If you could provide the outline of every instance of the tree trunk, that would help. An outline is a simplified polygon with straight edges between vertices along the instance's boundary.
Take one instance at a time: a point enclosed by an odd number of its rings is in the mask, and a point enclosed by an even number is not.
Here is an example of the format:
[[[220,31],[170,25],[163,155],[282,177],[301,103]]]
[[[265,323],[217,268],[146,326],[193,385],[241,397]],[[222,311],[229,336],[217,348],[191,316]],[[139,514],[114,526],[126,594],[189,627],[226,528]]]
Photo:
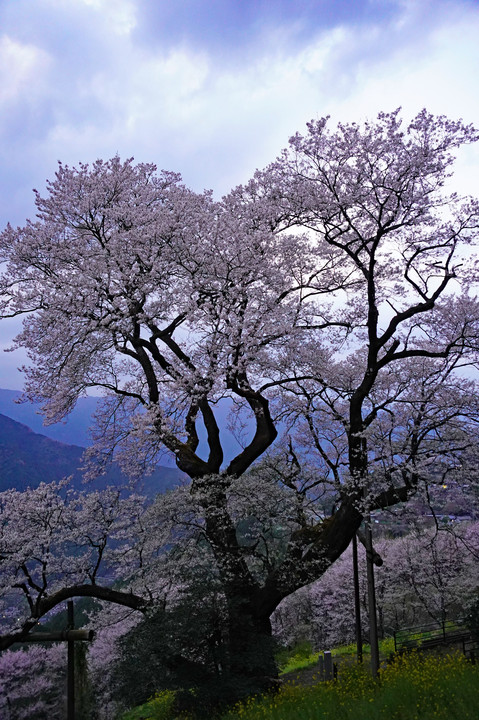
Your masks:
[[[261,617],[256,614],[253,605],[249,599],[237,597],[228,601],[228,646],[227,650],[228,660],[228,672],[232,692],[236,699],[275,688],[278,682],[278,669],[274,655],[275,646],[269,617]]]
[[[274,648],[271,624],[269,618],[256,617],[249,606],[238,601],[232,606],[233,613],[229,620],[229,639],[231,668],[234,672],[238,672],[246,676],[257,677],[262,676],[273,679],[277,678],[278,672],[276,663],[274,659]]]
[[[250,598],[238,595],[227,600],[227,615],[224,629],[221,655],[222,661],[218,667],[220,673],[206,677],[193,688],[176,691],[175,710],[179,714],[187,712],[202,720],[210,720],[220,709],[231,705],[252,695],[275,689],[278,683],[278,671],[274,656],[274,644],[269,618],[259,618],[254,611],[254,605]]]

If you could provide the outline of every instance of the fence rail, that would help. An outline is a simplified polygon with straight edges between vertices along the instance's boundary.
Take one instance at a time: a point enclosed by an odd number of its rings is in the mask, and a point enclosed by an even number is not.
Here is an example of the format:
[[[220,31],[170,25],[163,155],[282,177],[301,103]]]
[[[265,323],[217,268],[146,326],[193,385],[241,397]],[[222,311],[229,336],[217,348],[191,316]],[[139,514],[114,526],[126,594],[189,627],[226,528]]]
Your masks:
[[[470,628],[462,621],[453,622],[449,621],[445,621],[437,623],[409,628],[394,632],[394,637],[395,651],[398,652],[406,651],[415,648],[427,649],[443,645],[452,645],[456,644],[462,647],[466,655],[470,652],[477,652],[478,640],[474,639],[479,637],[479,628]]]
[[[476,633],[476,638],[465,639],[463,642],[463,651],[465,656],[475,664],[479,659],[479,633]]]

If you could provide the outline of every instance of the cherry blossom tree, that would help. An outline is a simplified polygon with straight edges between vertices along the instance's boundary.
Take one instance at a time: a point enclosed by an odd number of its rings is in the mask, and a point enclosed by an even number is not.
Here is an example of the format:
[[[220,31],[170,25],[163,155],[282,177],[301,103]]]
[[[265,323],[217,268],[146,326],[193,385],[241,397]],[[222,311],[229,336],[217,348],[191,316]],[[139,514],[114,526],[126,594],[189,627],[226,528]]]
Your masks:
[[[380,632],[383,637],[391,635],[395,630],[442,621],[464,619],[467,610],[477,596],[479,585],[477,578],[477,558],[473,551],[477,549],[478,523],[445,526],[438,533],[435,528],[425,527],[424,522],[414,530],[403,537],[391,538],[382,537],[376,540],[375,547],[384,562],[376,571],[376,585]],[[352,554],[349,548],[341,558],[328,569],[321,579],[291,595],[280,604],[273,615],[273,627],[283,643],[289,644],[306,639],[311,640],[317,649],[324,649],[355,641]],[[360,547],[359,556],[363,630],[366,638],[368,633],[368,613],[366,584],[365,551]]]
[[[404,501],[434,475],[430,467],[440,458],[442,472],[459,472],[465,456],[475,457],[477,409],[463,400],[476,389],[472,379],[466,393],[457,372],[476,361],[478,306],[473,294],[476,271],[473,249],[479,214],[478,202],[444,192],[455,152],[461,144],[478,140],[471,127],[423,112],[403,131],[397,111],[364,125],[341,125],[329,132],[326,119],[309,124],[307,136],[296,135],[277,161],[219,202],[185,188],[177,175],[116,158],[74,168],[61,165],[44,198],[36,192],[37,219],[21,228],[8,227],[0,237],[0,258],[8,264],[0,279],[0,311],[3,317],[26,315],[16,345],[28,349],[25,397],[42,401],[47,423],[63,419],[81,395],[93,389],[105,395],[91,453],[91,474],[114,453],[131,474],[154,463],[166,449],[191,480],[190,486],[142,513],[125,504],[135,521],[128,526],[118,498],[112,522],[102,499],[97,506],[82,496],[78,509],[87,508],[85,526],[101,518],[101,531],[84,540],[66,499],[55,516],[71,522],[88,561],[54,570],[55,585],[49,588],[20,553],[8,518],[3,526],[12,544],[3,557],[10,585],[25,596],[29,614],[18,632],[27,633],[42,614],[69,596],[88,595],[142,610],[159,599],[172,566],[165,567],[166,548],[182,546],[190,563],[202,537],[226,599],[227,674],[265,679],[276,674],[270,647],[270,616],[284,597],[319,577],[346,549],[367,511]],[[240,423],[248,416],[252,427],[240,452],[226,463],[217,407],[227,397]],[[126,579],[121,590],[98,580],[99,568],[106,565],[104,530],[113,538],[112,557],[121,558]],[[273,454],[267,454],[278,434],[279,419],[291,429]],[[42,568],[46,561],[43,547],[30,558]],[[20,498],[7,496],[7,519]],[[451,392],[458,403],[456,412],[447,412]],[[200,428],[206,433],[206,452],[201,452]]]
[[[308,234],[311,252],[316,258],[316,273],[302,279],[305,298],[305,333],[302,343],[285,349],[275,359],[270,386],[282,387],[281,403],[300,428],[300,446],[309,447],[334,482],[337,501],[334,517],[337,521],[350,505],[366,511],[409,499],[422,484],[456,471],[465,478],[464,458],[477,454],[477,386],[464,375],[465,366],[476,367],[478,306],[476,298],[477,265],[473,251],[478,223],[478,202],[445,191],[456,148],[479,137],[472,127],[422,112],[404,130],[397,111],[380,115],[375,123],[339,125],[336,132],[329,131],[327,118],[309,124],[307,136],[295,135],[282,155],[247,186],[236,191],[238,198],[265,216],[275,233],[298,231]],[[335,271],[338,290],[329,293],[328,302],[317,302],[316,282],[326,256]]]
[[[380,114],[376,123],[340,125],[335,133],[328,131],[327,118],[309,124],[307,136],[294,135],[286,152],[241,192],[255,204],[263,204],[276,231],[297,227],[308,231],[320,266],[325,255],[334,256],[343,278],[338,291],[329,296],[329,304],[308,303],[311,327],[307,342],[292,356],[285,356],[281,371],[290,376],[289,387],[306,398],[306,420],[326,429],[324,441],[338,458],[343,448],[336,450],[338,434],[346,435],[348,469],[352,483],[361,490],[370,480],[367,436],[377,424],[392,414],[412,385],[427,388],[423,405],[459,367],[476,362],[478,306],[475,297],[477,270],[473,249],[478,223],[478,201],[444,192],[455,150],[462,143],[475,141],[479,135],[470,127],[422,112],[403,131],[398,111],[388,114]],[[401,483],[404,498],[416,481],[413,473]],[[318,450],[322,441],[313,430]]]
[[[27,720],[33,717],[43,720],[61,720],[65,715],[65,698],[63,693],[66,677],[66,649],[55,643],[51,648],[39,647],[32,647],[27,650],[10,650],[0,655],[0,675],[2,682],[0,689],[0,707],[1,717],[7,720]]]
[[[114,577],[120,564],[122,573],[128,567],[124,549],[126,527],[129,542],[135,530],[141,536],[140,526],[135,527],[135,519],[139,514],[142,499],[133,495],[123,500],[118,489],[78,494],[60,492],[66,486],[63,482],[47,484],[22,492],[11,490],[0,493],[1,580],[4,591],[2,602],[6,612],[12,605],[12,594],[20,596],[18,602],[25,606],[26,618],[24,612],[10,628],[13,634],[1,644],[8,646],[35,626],[40,618],[70,597],[86,595],[115,601],[115,591],[104,587],[99,582],[99,573],[107,566]],[[144,600],[132,594],[130,598],[120,593],[116,600],[132,608],[142,607]]]
[[[243,474],[277,436],[266,397],[257,391],[247,375],[258,371],[265,348],[282,342],[283,327],[296,323],[298,301],[293,296],[295,278],[284,274],[281,257],[291,246],[216,205],[208,194],[196,195],[182,186],[177,176],[166,173],[156,176],[154,167],[116,159],[74,169],[61,166],[46,199],[37,194],[38,220],[22,229],[7,228],[1,239],[2,255],[10,262],[2,280],[3,314],[26,313],[24,328],[16,343],[27,346],[33,364],[26,372],[26,396],[43,399],[46,419],[51,423],[64,417],[81,394],[95,387],[106,394],[94,451],[103,460],[114,448],[126,467],[151,462],[165,448],[175,456],[178,466],[192,478],[191,495],[200,503],[204,533],[212,549],[230,606],[231,664],[240,658],[245,636],[253,642],[259,625],[269,631],[267,613],[254,611],[258,586],[248,567],[245,550],[239,542],[227,505],[227,490],[233,479]],[[16,554],[18,543],[11,537],[12,551],[5,559],[6,574],[20,577],[14,584],[23,591],[31,614],[19,632],[25,633],[50,607],[72,595],[89,595],[142,609],[152,597],[114,590],[96,580],[105,538],[92,534],[98,564],[85,563],[53,589],[44,583],[44,567],[53,555],[48,541],[32,554],[40,578]],[[257,427],[245,448],[222,469],[223,451],[213,404],[227,393],[247,405]],[[14,495],[6,498],[4,533],[13,533],[14,524],[8,516],[23,500]],[[58,512],[59,526],[48,519],[47,533],[65,527],[59,546],[64,547],[69,533],[62,506]],[[207,457],[198,455],[198,425],[200,417],[207,432]],[[147,540],[160,553],[162,539],[152,533]],[[90,500],[83,496],[81,513]],[[37,501],[25,495],[25,503]],[[54,566],[51,577],[58,577]]]

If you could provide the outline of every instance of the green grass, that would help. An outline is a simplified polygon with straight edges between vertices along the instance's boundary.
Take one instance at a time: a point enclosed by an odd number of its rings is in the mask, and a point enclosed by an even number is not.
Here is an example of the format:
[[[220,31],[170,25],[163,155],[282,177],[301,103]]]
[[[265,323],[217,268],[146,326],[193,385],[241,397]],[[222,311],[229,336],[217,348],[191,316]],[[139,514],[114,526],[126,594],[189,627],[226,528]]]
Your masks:
[[[308,640],[296,644],[293,648],[289,649],[285,648],[279,651],[276,655],[276,660],[278,664],[280,675],[296,670],[299,670],[313,665],[318,662],[319,652],[313,652],[311,644]]]
[[[382,669],[378,680],[373,680],[366,665],[358,666],[355,662],[341,665],[338,680],[305,687],[296,680],[286,680],[279,693],[249,699],[221,716],[220,720],[332,720],[433,720],[477,720],[479,716],[479,666],[470,664],[459,652],[446,655],[413,653],[396,657],[393,663]],[[159,693],[147,703],[123,715],[120,720],[174,720],[172,709],[174,694],[171,690]],[[284,674],[285,668],[300,669],[317,663],[317,654],[312,652],[310,644],[302,643],[292,650],[282,652],[278,658]],[[354,659],[356,648],[352,645],[334,649],[334,655]],[[382,643],[381,654],[388,655],[391,650],[391,640]]]
[[[277,655],[277,660],[280,671],[280,675],[314,666],[318,662],[319,652],[313,652],[311,643],[305,641],[298,644],[291,650],[281,650]],[[334,648],[332,652],[333,656],[343,658],[348,657],[355,658],[357,650],[355,643]],[[394,640],[392,637],[380,640],[379,645],[380,657],[386,658],[394,652]],[[371,653],[369,645],[364,645],[362,654],[366,656]]]
[[[416,653],[397,658],[395,662],[382,671],[379,680],[374,680],[364,667],[355,666],[349,667],[340,675],[338,681],[318,684],[308,688],[293,684],[286,684],[276,695],[253,698],[222,716],[221,720],[332,720],[435,720],[477,720],[479,716],[479,667],[471,665],[460,655],[439,656],[429,655],[424,657]]]
[[[172,711],[172,707],[175,696],[175,692],[166,690],[157,693],[148,702],[125,713],[121,716],[121,720],[171,720],[173,716]]]

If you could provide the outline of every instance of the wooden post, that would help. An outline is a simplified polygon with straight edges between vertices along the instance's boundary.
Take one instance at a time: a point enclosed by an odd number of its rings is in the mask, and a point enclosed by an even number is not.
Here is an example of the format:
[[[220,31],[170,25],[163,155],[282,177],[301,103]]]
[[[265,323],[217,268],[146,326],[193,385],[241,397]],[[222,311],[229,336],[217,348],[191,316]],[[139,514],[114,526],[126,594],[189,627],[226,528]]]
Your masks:
[[[18,641],[22,643],[67,642],[67,720],[75,720],[74,675],[74,648],[75,642],[82,641],[92,641],[96,632],[89,630],[74,629],[74,615],[73,600],[67,601],[67,629],[62,631],[50,632],[35,632]],[[17,642],[16,636],[4,636],[4,638],[10,637]]]
[[[357,653],[357,659],[358,663],[362,663],[363,659],[362,634],[361,623],[360,591],[359,582],[358,556],[357,539],[356,534],[355,534],[352,541],[353,563],[354,601],[355,599],[355,630]]]
[[[74,661],[75,649],[74,641],[68,638],[67,643],[67,720],[75,720],[75,665]],[[69,631],[74,629],[74,611],[73,600],[68,600],[67,605],[67,623]]]
[[[62,642],[66,641],[69,642],[86,641],[90,642],[94,639],[95,631],[91,630],[79,630],[67,630],[51,632],[36,632],[18,641],[20,644],[27,643]],[[2,637],[6,639],[12,637],[7,635]]]

